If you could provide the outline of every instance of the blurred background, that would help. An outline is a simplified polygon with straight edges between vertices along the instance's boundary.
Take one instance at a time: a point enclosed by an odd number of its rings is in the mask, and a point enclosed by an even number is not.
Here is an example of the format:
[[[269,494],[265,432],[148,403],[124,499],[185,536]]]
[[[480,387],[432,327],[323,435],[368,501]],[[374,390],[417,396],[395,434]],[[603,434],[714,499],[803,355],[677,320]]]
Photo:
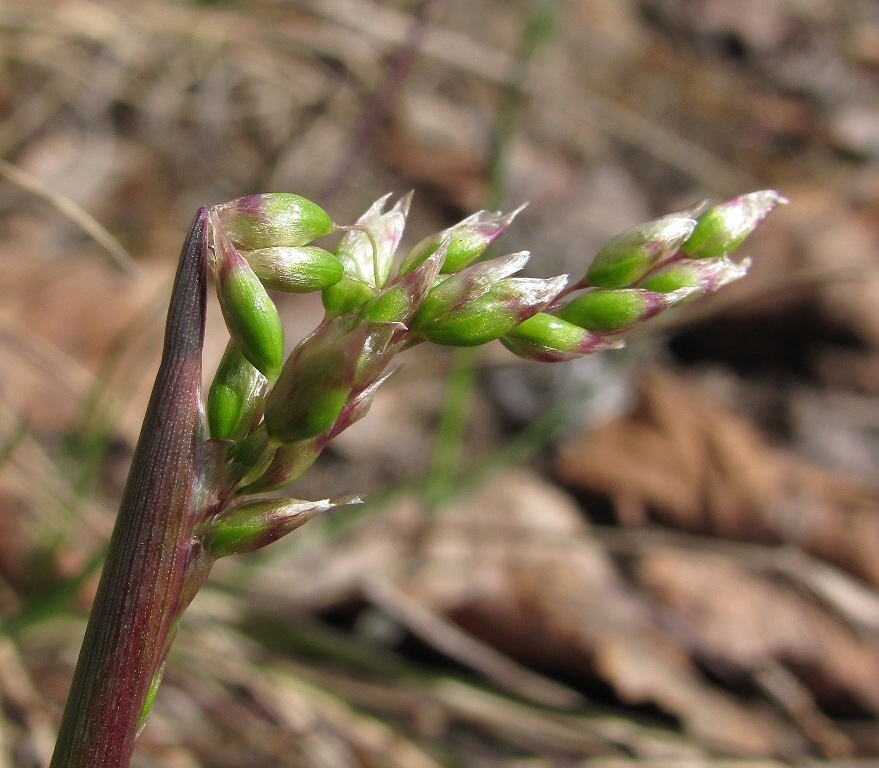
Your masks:
[[[183,236],[197,207],[260,191],[294,191],[319,201],[338,222],[351,222],[380,194],[416,191],[403,248],[477,210],[528,206],[501,242],[503,252],[531,249],[533,275],[582,274],[600,244],[626,227],[699,201],[771,186],[790,199],[741,250],[755,261],[749,277],[707,301],[651,324],[621,351],[559,367],[525,363],[492,346],[469,356],[435,348],[408,352],[365,420],[339,438],[292,492],[303,499],[363,492],[367,505],[337,512],[256,555],[222,561],[187,615],[134,764],[140,768],[361,768],[547,768],[559,766],[873,764],[879,753],[879,255],[879,6],[870,0],[419,0],[252,0],[237,2],[7,0],[0,13],[0,768],[46,767],[94,588],[157,362],[169,288]],[[291,340],[306,334],[320,318],[319,301],[278,299]],[[226,332],[213,305],[204,355],[209,373],[225,347]]]

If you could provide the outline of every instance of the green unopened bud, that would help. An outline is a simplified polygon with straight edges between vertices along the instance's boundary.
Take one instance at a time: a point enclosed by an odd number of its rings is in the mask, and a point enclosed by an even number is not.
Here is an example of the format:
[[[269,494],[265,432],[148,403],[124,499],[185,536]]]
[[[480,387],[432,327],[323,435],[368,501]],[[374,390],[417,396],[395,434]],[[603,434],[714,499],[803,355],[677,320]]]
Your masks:
[[[278,447],[267,467],[256,477],[238,490],[239,495],[245,495],[270,492],[280,490],[295,481],[309,469],[331,439],[335,437],[365,415],[368,411],[377,390],[391,374],[386,374],[354,397],[346,404],[331,430],[308,439],[282,445]]]
[[[305,501],[294,499],[278,499],[246,502],[226,510],[207,524],[203,536],[204,548],[215,557],[249,553],[261,548],[288,534],[319,514],[341,504],[361,503],[359,498],[351,497],[340,500]]]
[[[336,254],[343,263],[346,275],[362,282],[373,288],[383,288],[390,273],[396,250],[403,233],[412,195],[410,193],[401,198],[387,213],[383,209],[390,195],[386,195],[375,202],[357,221],[349,230],[338,246]]]
[[[650,275],[639,284],[642,288],[660,293],[705,294],[712,293],[724,285],[744,277],[750,265],[750,261],[746,259],[739,264],[726,257],[701,260],[684,259],[668,264]]]
[[[277,376],[283,363],[284,347],[283,329],[277,309],[258,278],[242,256],[232,245],[214,216],[212,216],[215,257],[213,263],[220,305],[228,329],[233,340],[247,360],[272,382]]]
[[[239,478],[264,470],[278,446],[270,440],[263,424],[261,424],[252,430],[241,440],[230,447],[227,453],[227,457],[235,467],[235,474]]]
[[[277,382],[267,397],[264,422],[270,437],[285,444],[313,437],[332,427],[347,402],[356,373],[359,359],[368,336],[368,328],[364,324],[349,331],[337,321],[324,325],[298,345],[286,363]]]
[[[368,304],[364,311],[365,316],[374,322],[408,324],[425,299],[438,275],[444,259],[448,242],[446,242],[417,268],[410,273],[398,279]]]
[[[611,239],[599,251],[589,268],[584,282],[592,286],[607,288],[618,288],[632,285],[658,264],[675,254],[685,240],[689,237],[695,226],[695,221],[685,212],[664,217],[635,227]]]
[[[334,225],[328,214],[316,204],[298,195],[290,193],[266,193],[246,196],[217,206],[214,210],[233,245],[246,251],[273,247],[299,247],[334,231]]]
[[[777,205],[787,203],[787,200],[774,190],[764,190],[737,197],[705,211],[698,219],[691,235],[681,246],[681,251],[689,257],[698,259],[719,257],[735,250],[744,240]]]
[[[509,333],[501,338],[502,344],[513,353],[524,359],[541,362],[562,362],[572,360],[620,344],[553,315],[541,312],[532,316],[520,324]]]
[[[520,252],[476,264],[462,271],[441,279],[433,287],[423,301],[414,321],[415,325],[428,322],[431,318],[443,316],[455,311],[489,291],[493,284],[521,270],[527,263],[530,257],[529,252]]]
[[[375,297],[375,291],[371,286],[359,280],[345,276],[340,281],[322,291],[322,301],[328,317],[332,318],[362,309]]]
[[[641,289],[593,289],[583,293],[555,312],[557,316],[585,329],[604,333],[624,331],[648,319],[669,306],[669,298],[663,294]]]
[[[404,322],[402,318],[409,316],[414,308],[413,303],[405,290],[400,285],[396,284],[387,289],[373,299],[364,309],[365,316],[370,320],[377,322]]]
[[[287,292],[304,293],[319,291],[333,285],[342,279],[344,271],[341,261],[334,254],[315,246],[303,246],[301,247],[274,247],[241,252],[244,257],[264,286],[270,289]]]
[[[237,440],[245,435],[259,415],[267,388],[267,380],[243,355],[235,342],[230,342],[222,358],[209,391],[207,401],[207,414],[211,438],[223,440]]]
[[[239,489],[238,494],[242,496],[259,493],[264,493],[280,490],[296,480],[310,468],[328,442],[328,436],[321,435],[309,439],[281,445],[275,450],[269,463],[261,469],[260,474],[253,473],[246,483]]]
[[[416,245],[405,257],[400,267],[400,274],[405,275],[412,271],[438,250],[442,243],[448,241],[446,255],[441,269],[442,273],[453,273],[465,268],[485,252],[487,248],[505,232],[514,218],[525,206],[521,207],[504,216],[499,212],[479,211],[446,230],[429,236]]]
[[[454,346],[476,346],[504,336],[525,320],[545,308],[563,289],[567,282],[567,275],[549,279],[519,278],[505,278],[494,284],[488,291],[448,312],[433,316],[418,314],[413,325],[414,329],[432,343]]]

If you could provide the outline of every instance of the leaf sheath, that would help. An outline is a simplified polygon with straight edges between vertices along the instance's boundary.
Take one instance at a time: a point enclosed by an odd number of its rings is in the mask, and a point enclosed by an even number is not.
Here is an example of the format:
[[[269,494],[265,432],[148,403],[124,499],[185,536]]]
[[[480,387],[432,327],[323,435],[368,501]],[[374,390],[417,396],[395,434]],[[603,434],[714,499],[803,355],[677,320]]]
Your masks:
[[[196,448],[201,419],[201,366],[206,296],[207,210],[199,210],[183,248],[169,308],[163,355],[133,460],[62,721],[51,768],[123,768],[129,764],[143,707],[153,677],[162,662],[178,610],[192,533],[197,482]]]

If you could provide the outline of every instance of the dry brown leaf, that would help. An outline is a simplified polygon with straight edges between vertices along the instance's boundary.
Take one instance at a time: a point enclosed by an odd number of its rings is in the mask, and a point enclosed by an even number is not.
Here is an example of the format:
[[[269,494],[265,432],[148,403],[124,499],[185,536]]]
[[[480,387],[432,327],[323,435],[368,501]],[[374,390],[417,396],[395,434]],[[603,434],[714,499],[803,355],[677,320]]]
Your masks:
[[[879,344],[879,319],[875,310],[879,296],[879,257],[877,251],[879,228],[875,208],[859,210],[844,198],[858,194],[853,184],[844,188],[824,187],[813,189],[802,187],[788,191],[797,201],[782,212],[780,226],[787,228],[801,248],[800,264],[828,278],[820,285],[819,296],[822,307],[828,318],[846,328],[875,349]]]
[[[676,635],[700,660],[724,673],[746,676],[759,675],[772,661],[788,667],[820,704],[852,715],[864,710],[879,712],[879,651],[874,638],[859,637],[826,610],[788,585],[746,571],[729,558],[718,555],[659,548],[647,554],[638,564],[639,579],[668,610],[667,621],[676,628]]]
[[[364,586],[384,577],[430,611],[448,617],[479,640],[521,662],[575,684],[604,679],[625,702],[654,705],[680,719],[685,729],[698,739],[733,753],[766,755],[782,753],[798,743],[795,734],[767,712],[745,706],[704,679],[675,640],[654,622],[649,606],[629,588],[569,497],[525,471],[500,474],[480,491],[445,508],[437,517],[426,520],[410,500],[379,516],[366,519],[343,538],[312,547],[294,558],[274,559],[272,568],[249,576],[250,601],[257,603],[267,594],[298,611],[344,605],[370,591]]]
[[[519,659],[578,681],[600,676],[626,701],[643,704],[651,703],[679,718],[690,733],[721,748],[740,753],[766,755],[782,751],[790,734],[769,716],[751,710],[706,683],[671,637],[653,623],[646,605],[624,583],[611,559],[591,536],[577,508],[566,495],[521,470],[497,477],[477,494],[448,508],[426,532],[413,575],[404,581],[410,594],[435,609],[444,611],[479,638]]]
[[[617,497],[633,498],[666,522],[688,530],[741,539],[792,543],[879,585],[879,497],[856,481],[797,459],[769,445],[756,430],[678,376],[654,371],[644,382],[637,411],[590,434],[581,435],[562,446],[556,466],[559,476],[572,486]]]

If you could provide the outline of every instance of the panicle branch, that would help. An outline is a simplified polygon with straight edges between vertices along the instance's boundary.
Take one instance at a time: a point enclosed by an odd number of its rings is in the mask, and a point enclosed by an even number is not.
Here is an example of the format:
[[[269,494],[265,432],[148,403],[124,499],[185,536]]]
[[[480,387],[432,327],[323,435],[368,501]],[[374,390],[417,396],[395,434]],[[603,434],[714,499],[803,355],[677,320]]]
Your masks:
[[[236,470],[229,473],[237,496],[283,487],[301,475],[331,439],[365,413],[395,354],[424,341],[451,346],[476,346],[497,339],[515,355],[534,361],[560,362],[624,345],[625,335],[656,315],[744,276],[749,263],[728,257],[784,198],[773,190],[750,193],[709,208],[703,203],[631,228],[608,241],[595,255],[581,279],[573,283],[564,275],[543,279],[518,277],[531,256],[527,251],[484,259],[487,249],[499,239],[523,208],[508,213],[481,211],[444,230],[423,238],[393,266],[411,202],[411,192],[389,207],[389,194],[376,201],[353,225],[337,226],[318,205],[290,194],[254,195],[216,207],[211,219],[214,274],[231,339],[207,401],[211,439],[226,442]],[[326,312],[323,322],[280,363],[277,350],[283,339],[266,288],[296,292],[320,291]],[[332,232],[344,233],[335,249],[320,248],[313,242]]]

